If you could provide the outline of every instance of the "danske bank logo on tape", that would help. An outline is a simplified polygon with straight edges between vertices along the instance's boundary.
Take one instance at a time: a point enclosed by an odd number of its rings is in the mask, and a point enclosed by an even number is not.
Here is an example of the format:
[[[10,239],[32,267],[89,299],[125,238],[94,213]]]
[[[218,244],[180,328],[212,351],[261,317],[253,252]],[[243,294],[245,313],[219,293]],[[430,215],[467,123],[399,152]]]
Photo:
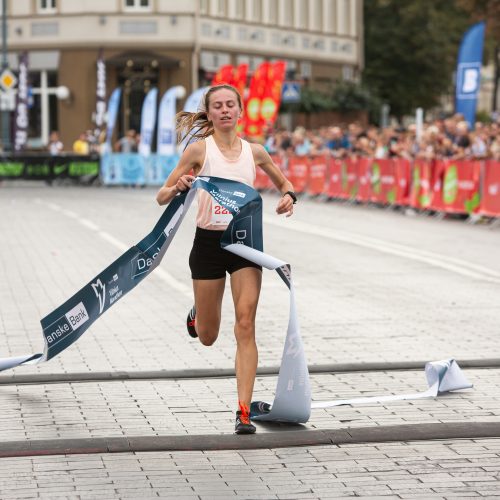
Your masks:
[[[70,333],[76,330],[89,320],[88,313],[82,301],[80,302],[56,322],[52,325],[52,329],[46,336],[48,344],[50,344],[61,339]]]

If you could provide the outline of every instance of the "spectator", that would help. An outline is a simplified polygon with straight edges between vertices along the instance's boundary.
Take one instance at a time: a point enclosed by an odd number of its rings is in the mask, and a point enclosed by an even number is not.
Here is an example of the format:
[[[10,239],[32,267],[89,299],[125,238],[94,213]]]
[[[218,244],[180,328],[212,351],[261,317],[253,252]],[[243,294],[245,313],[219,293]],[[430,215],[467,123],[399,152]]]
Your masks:
[[[64,147],[62,142],[60,141],[59,137],[59,133],[56,131],[52,131],[49,137],[49,143],[47,147],[47,148],[49,152],[52,156],[56,156],[60,154],[63,150]]]
[[[306,136],[306,130],[302,127],[297,127],[293,134],[292,139],[292,144],[294,148],[295,155],[306,155],[310,154],[311,146],[311,142]]]
[[[81,133],[78,139],[74,141],[72,148],[72,149],[75,154],[82,155],[88,155],[89,153],[89,143],[87,140],[87,136],[85,133]]]
[[[137,134],[134,129],[130,129],[126,132],[125,136],[118,140],[115,144],[115,150],[124,153],[130,153],[137,152],[138,148]]]

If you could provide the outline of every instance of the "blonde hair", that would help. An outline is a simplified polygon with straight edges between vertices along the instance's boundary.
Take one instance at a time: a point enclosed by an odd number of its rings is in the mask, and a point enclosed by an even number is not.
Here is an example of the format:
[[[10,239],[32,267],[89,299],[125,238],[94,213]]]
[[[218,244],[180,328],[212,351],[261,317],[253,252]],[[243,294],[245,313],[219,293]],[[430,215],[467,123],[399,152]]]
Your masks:
[[[229,84],[222,84],[211,87],[204,95],[201,108],[198,112],[194,113],[183,111],[176,114],[176,131],[178,135],[178,141],[182,142],[188,137],[192,140],[198,140],[207,138],[214,133],[214,128],[212,122],[208,120],[208,112],[210,100],[210,96],[215,92],[222,89],[231,90],[236,95],[239,107],[243,110],[241,97],[237,89]]]

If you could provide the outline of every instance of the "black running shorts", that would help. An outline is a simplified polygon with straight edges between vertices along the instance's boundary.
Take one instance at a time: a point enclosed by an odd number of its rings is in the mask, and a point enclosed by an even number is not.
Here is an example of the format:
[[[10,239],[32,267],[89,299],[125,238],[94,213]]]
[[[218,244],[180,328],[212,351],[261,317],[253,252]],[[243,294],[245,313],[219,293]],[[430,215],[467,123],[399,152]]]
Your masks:
[[[197,227],[192,249],[189,258],[189,264],[192,275],[192,279],[203,280],[224,278],[227,272],[230,274],[240,269],[248,267],[253,267],[262,271],[262,267],[250,261],[221,248],[220,243],[221,238],[224,231],[201,229],[203,228]]]

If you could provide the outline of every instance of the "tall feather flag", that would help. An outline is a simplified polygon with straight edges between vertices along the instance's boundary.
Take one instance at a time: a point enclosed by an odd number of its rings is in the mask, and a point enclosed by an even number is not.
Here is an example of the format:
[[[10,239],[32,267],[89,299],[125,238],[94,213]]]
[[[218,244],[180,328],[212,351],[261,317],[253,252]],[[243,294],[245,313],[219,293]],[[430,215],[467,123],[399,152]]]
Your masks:
[[[276,61],[269,66],[266,84],[261,105],[261,116],[265,125],[272,126],[276,120],[281,101],[282,88],[285,75],[286,63],[283,61]]]
[[[261,107],[267,82],[268,73],[270,64],[267,60],[266,62],[261,63],[255,71],[251,80],[249,91],[248,99],[246,103],[246,113],[245,134],[250,137],[256,137],[262,135],[263,121],[261,115]]]
[[[226,84],[233,85],[233,79],[234,81],[233,72],[234,69],[232,65],[222,65],[212,79],[211,85],[213,86],[226,83]]]

